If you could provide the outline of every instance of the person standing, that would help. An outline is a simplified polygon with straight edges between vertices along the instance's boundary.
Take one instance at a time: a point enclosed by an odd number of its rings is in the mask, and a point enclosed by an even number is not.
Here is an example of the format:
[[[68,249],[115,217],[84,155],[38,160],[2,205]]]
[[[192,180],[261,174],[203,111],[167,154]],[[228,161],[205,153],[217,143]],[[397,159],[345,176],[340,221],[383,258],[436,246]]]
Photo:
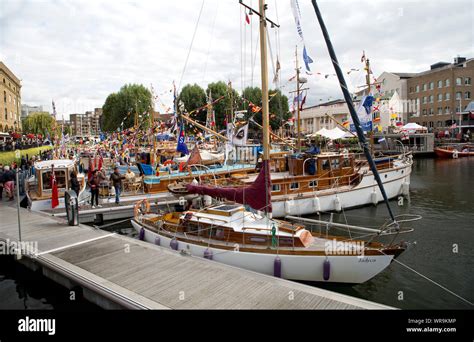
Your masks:
[[[116,204],[120,204],[120,195],[122,191],[122,180],[126,177],[122,175],[121,175],[118,167],[115,167],[113,172],[110,177],[110,181],[111,181],[114,187],[115,191],[115,202]]]
[[[97,170],[94,170],[92,173],[91,179],[88,180],[88,184],[90,188],[91,194],[91,205],[93,209],[97,207],[101,207],[98,202],[99,198],[99,188],[100,180],[97,174]]]
[[[0,200],[4,199],[3,198],[3,188],[4,186],[3,181],[3,177],[4,171],[3,164],[0,164]]]
[[[6,193],[9,198],[9,202],[14,200],[14,198],[15,176],[13,172],[14,171],[11,171],[9,166],[8,165],[4,167],[3,182]]]

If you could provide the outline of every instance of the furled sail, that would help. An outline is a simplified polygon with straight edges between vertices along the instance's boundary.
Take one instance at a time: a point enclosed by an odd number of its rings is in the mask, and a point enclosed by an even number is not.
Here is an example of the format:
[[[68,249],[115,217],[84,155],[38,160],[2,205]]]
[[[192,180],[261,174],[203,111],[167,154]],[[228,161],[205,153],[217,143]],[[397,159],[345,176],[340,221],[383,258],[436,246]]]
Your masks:
[[[244,187],[231,187],[227,188],[187,184],[186,187],[187,191],[192,194],[207,195],[216,198],[225,198],[225,199],[249,206],[256,210],[268,212],[272,212],[271,201],[271,179],[269,171],[269,161],[264,161],[262,167],[258,176],[252,185]]]

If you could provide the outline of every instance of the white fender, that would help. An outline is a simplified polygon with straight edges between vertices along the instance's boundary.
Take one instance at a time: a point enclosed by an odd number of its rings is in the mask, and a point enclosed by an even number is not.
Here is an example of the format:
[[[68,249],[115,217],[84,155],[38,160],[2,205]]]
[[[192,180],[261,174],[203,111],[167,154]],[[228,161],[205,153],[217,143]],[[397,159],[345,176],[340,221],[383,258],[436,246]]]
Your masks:
[[[321,211],[321,204],[320,200],[316,195],[313,199],[313,207],[314,211],[319,212]]]
[[[286,200],[285,203],[285,214],[287,215],[291,215],[292,213],[292,208],[294,205],[294,201],[292,200]]]
[[[372,201],[373,205],[377,205],[378,201],[377,198],[377,194],[375,190],[371,193],[371,203]]]
[[[458,154],[458,150],[454,149],[453,152],[452,157],[454,158],[452,159],[457,159],[459,155]]]
[[[340,199],[336,195],[335,201],[334,199],[334,203],[335,211],[336,211],[340,212],[342,209],[342,204]]]

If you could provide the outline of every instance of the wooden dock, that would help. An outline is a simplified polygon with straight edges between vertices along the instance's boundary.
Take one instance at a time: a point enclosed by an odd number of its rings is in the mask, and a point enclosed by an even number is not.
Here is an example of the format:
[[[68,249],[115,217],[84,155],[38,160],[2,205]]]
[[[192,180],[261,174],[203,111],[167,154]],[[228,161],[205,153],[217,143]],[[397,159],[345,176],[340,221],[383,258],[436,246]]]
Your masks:
[[[34,269],[39,269],[48,277],[69,288],[81,287],[85,298],[104,308],[151,309],[392,309],[391,307],[309,286],[228,266],[204,259],[190,256],[161,247],[127,237],[81,225],[73,227],[66,225],[64,220],[21,209],[21,233],[23,243],[37,243],[38,250],[28,255],[23,255],[19,261]],[[0,202],[0,240],[15,243],[18,239],[17,208],[4,202]]]

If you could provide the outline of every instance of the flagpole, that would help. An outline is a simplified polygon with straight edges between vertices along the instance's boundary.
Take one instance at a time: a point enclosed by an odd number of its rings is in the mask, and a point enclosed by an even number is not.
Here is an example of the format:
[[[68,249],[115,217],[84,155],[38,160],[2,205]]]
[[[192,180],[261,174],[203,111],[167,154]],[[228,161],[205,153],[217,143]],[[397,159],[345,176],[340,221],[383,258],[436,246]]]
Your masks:
[[[301,152],[301,120],[300,99],[300,73],[298,57],[298,49],[296,45],[295,55],[296,61],[296,79],[297,87],[296,91],[297,97],[297,147],[299,152]]]

